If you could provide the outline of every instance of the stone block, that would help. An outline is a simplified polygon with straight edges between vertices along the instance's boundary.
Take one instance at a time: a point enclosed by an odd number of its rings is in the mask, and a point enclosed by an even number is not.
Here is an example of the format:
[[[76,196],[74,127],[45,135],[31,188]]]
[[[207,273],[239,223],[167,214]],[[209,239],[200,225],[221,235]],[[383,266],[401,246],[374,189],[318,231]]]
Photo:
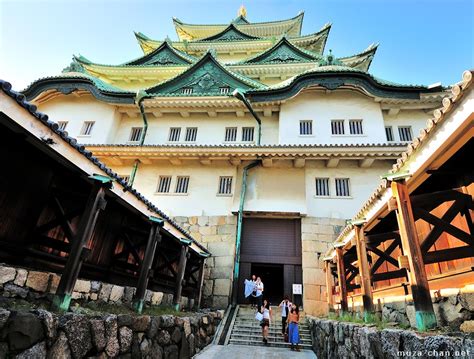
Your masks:
[[[202,293],[204,297],[208,297],[212,295],[213,291],[213,287],[214,281],[212,280],[205,280],[204,282],[203,293]]]
[[[307,233],[316,234],[317,232],[317,225],[312,224],[302,223],[301,228],[301,232],[303,233]]]
[[[27,288],[21,287],[14,284],[8,283],[3,286],[4,296],[5,296],[13,298],[18,297],[25,299],[27,297],[28,293],[29,292]]]
[[[194,225],[198,223],[198,217],[196,216],[191,216],[190,218],[189,216],[188,222],[189,220],[189,224]]]
[[[27,278],[26,285],[28,287],[36,291],[40,292],[44,292],[47,290],[49,281],[49,273],[43,272],[34,271],[30,271]]]
[[[109,300],[114,302],[118,302],[122,300],[124,292],[124,287],[120,286],[113,285],[111,290]]]
[[[16,271],[15,268],[2,266],[0,268],[0,284],[3,284],[14,280],[16,275]]]
[[[214,257],[225,256],[232,256],[233,258],[234,247],[229,245],[228,243],[220,242],[214,242],[208,244],[208,248]]]
[[[303,241],[302,242],[302,248],[303,252],[308,252],[325,254],[329,248],[330,247],[330,243],[317,240],[313,240],[309,241],[310,240],[305,240]]]
[[[224,216],[210,216],[209,219],[209,225],[213,226],[217,226],[226,224],[226,217]]]
[[[304,300],[304,305],[305,313],[306,315],[321,316],[327,315],[328,310],[328,306],[326,302],[324,301],[311,300],[307,299],[308,300]]]
[[[227,296],[218,296],[214,295],[212,299],[212,308],[215,309],[226,309],[229,304],[229,297]]]
[[[321,259],[324,255],[319,256],[319,260],[316,252],[303,252],[302,255],[302,262],[303,272],[308,268],[312,268],[316,269],[321,268],[321,263],[322,263]]]
[[[213,235],[203,235],[201,240],[207,243],[216,242],[221,242],[222,240],[222,236],[217,234]]]
[[[154,305],[160,305],[162,301],[163,297],[163,293],[161,292],[153,292],[151,299],[151,304]]]
[[[318,224],[315,229],[315,233],[322,234],[333,235],[335,239],[339,232],[335,226],[331,225],[326,225]]]
[[[230,279],[232,275],[232,267],[214,267],[210,269],[210,274],[209,278],[212,279]]]
[[[25,285],[26,279],[27,279],[28,271],[24,269],[17,269],[17,273],[14,282],[14,284],[21,287]],[[0,281],[1,283],[1,278]]]
[[[460,326],[460,330],[466,333],[474,333],[474,320],[466,320],[468,321],[464,321]]]
[[[180,216],[176,216],[178,217],[174,217],[174,220],[180,224],[188,223],[188,217]]]
[[[213,235],[217,234],[217,226],[201,226],[199,229],[199,233],[200,233],[203,235]]]
[[[231,282],[229,279],[216,279],[214,282],[214,287],[213,294],[216,295],[228,296],[230,294],[230,290]]]
[[[319,285],[305,284],[303,290],[305,300],[306,299],[320,301],[325,299],[321,297],[321,291],[322,293],[321,286]]]
[[[218,257],[214,258],[214,267],[219,268],[225,269],[229,269],[231,273],[234,263],[234,257],[232,256],[221,256],[223,257]]]
[[[32,347],[24,351],[15,357],[17,359],[24,359],[41,358],[45,358],[47,353],[46,348],[46,344],[45,342],[41,342],[36,344]]]
[[[231,216],[226,216],[226,222],[227,224],[231,224],[236,225],[237,223],[237,216],[233,215]]]
[[[91,281],[78,279],[75,284],[74,289],[74,291],[82,293],[89,293],[91,289],[91,283],[89,282]]]
[[[459,300],[461,304],[463,307],[464,308],[472,312],[474,312],[474,292],[466,292],[462,291],[459,296]]]
[[[55,293],[59,284],[61,277],[60,275],[53,273],[51,273],[50,276],[49,293]]]
[[[209,223],[209,217],[207,216],[199,216],[197,220],[197,222],[199,225],[200,226],[207,226]]]
[[[92,301],[96,301],[98,298],[98,294],[96,293],[92,293],[90,294],[90,298]]]
[[[323,270],[321,269],[311,268],[307,268],[303,266],[304,267],[303,272],[303,284],[321,285],[325,286],[325,274]]]
[[[217,227],[217,233],[222,235],[229,234],[235,234],[236,232],[236,226],[234,225],[221,225]]]

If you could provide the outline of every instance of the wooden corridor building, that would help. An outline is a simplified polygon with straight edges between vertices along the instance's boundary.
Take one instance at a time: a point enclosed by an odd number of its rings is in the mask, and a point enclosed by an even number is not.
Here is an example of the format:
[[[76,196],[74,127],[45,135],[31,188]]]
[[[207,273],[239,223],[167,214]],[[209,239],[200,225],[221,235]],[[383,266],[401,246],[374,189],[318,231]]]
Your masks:
[[[348,300],[352,300],[352,305],[362,307],[365,312],[374,312],[374,304],[380,299],[400,296],[411,297],[414,303],[417,327],[422,330],[437,326],[430,293],[445,288],[459,288],[474,283],[474,227],[473,223],[474,169],[473,163],[474,143],[474,112],[473,71],[466,71],[460,83],[452,87],[452,97],[443,99],[443,108],[434,112],[434,118],[428,121],[427,126],[408,148],[363,207],[343,230],[325,258],[327,296],[330,309],[338,308],[344,311],[350,310]]]
[[[197,242],[179,226],[139,193],[58,127],[57,123],[49,121],[47,115],[37,112],[35,106],[26,102],[23,95],[13,91],[9,83],[0,80],[0,154],[2,165],[0,177],[0,262],[41,270],[53,271],[62,274],[55,300],[56,307],[68,309],[75,282],[78,277],[121,285],[137,287],[134,300],[134,307],[141,312],[146,289],[174,294],[173,301],[178,308],[182,295],[192,298],[199,308],[205,259],[210,256],[209,251]]]

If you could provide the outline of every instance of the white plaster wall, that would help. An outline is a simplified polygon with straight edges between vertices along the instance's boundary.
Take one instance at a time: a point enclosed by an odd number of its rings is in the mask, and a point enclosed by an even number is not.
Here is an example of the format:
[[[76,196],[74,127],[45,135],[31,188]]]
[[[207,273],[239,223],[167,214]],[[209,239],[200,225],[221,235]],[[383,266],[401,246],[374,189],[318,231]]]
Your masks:
[[[377,161],[369,168],[359,168],[357,161],[341,161],[337,168],[327,168],[323,161],[310,161],[305,169],[306,200],[307,206],[307,215],[314,217],[344,218],[348,219],[353,217],[372,193],[380,182],[380,176],[388,171],[391,167],[391,162],[387,161]],[[351,196],[348,198],[336,196],[335,185],[335,178],[349,178]],[[316,197],[315,178],[329,178],[330,197]]]
[[[340,91],[328,93],[321,91],[301,93],[294,98],[281,105],[280,114],[279,144],[310,144],[315,143],[322,144],[333,143],[337,144],[354,143],[382,143],[386,142],[382,112],[379,104],[372,99],[352,91]],[[363,119],[363,135],[349,135],[349,119]],[[331,122],[335,119],[345,119],[345,135],[331,135]],[[301,120],[313,120],[313,136],[300,136],[299,131],[299,124]]]
[[[398,130],[398,126],[412,126],[412,131],[413,139],[417,137],[422,129],[426,127],[426,123],[428,119],[432,117],[421,110],[402,110],[396,115],[390,115],[384,111],[384,118],[385,126],[392,126],[392,130],[394,135],[394,141],[400,141]]]
[[[145,144],[175,144],[179,143],[196,144],[218,144],[253,143],[251,142],[241,142],[242,131],[242,127],[255,127],[254,134],[254,143],[256,142],[257,136],[257,123],[248,113],[243,117],[237,117],[235,113],[218,113],[216,117],[210,117],[205,113],[191,113],[189,117],[183,117],[179,114],[164,114],[163,117],[156,117],[151,114],[147,114],[149,126]],[[131,118],[124,114],[112,143],[128,143],[132,127],[143,127],[143,122],[141,117]],[[278,118],[276,114],[271,117],[262,117],[262,144],[271,143],[276,143],[278,140]],[[197,138],[195,142],[184,142],[186,127],[198,127]],[[224,142],[226,127],[238,127],[236,142]],[[171,127],[181,127],[181,134],[179,142],[168,142],[169,131]]]
[[[70,136],[77,138],[78,142],[86,144],[109,143],[114,137],[119,124],[120,115],[116,109],[116,106],[101,102],[91,96],[87,96],[75,97],[73,94],[59,97],[40,105],[38,110],[48,114],[50,120],[57,122],[64,121],[68,122],[66,129]],[[95,121],[95,123],[90,136],[81,136],[80,132],[85,121]]]

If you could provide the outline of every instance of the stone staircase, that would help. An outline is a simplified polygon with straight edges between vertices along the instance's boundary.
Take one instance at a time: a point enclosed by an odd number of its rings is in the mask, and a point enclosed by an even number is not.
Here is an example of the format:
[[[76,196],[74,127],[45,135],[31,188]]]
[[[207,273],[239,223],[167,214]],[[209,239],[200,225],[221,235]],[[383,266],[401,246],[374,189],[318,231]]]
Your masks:
[[[265,345],[262,340],[261,329],[257,320],[255,320],[255,310],[247,306],[239,306],[238,311],[231,329],[230,337],[227,344],[259,346],[263,346]],[[273,347],[286,348],[290,347],[288,343],[284,342],[284,338],[281,332],[281,318],[280,309],[277,307],[272,307],[273,319],[269,329],[268,346]],[[312,343],[310,331],[303,317],[299,325],[300,341],[299,345],[301,349],[307,349],[312,350]]]

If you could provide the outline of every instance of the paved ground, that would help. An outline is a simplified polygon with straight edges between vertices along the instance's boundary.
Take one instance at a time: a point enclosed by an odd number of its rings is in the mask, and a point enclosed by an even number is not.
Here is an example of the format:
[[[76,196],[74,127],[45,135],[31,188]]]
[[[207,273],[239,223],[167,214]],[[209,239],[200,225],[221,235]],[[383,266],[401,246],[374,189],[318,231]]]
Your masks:
[[[318,359],[313,351],[303,350],[300,352],[291,351],[290,349],[286,349],[267,347],[240,345],[229,345],[225,346],[215,345],[210,345],[194,357],[196,359],[263,359],[261,358],[270,359],[284,359],[288,358],[303,359]]]

